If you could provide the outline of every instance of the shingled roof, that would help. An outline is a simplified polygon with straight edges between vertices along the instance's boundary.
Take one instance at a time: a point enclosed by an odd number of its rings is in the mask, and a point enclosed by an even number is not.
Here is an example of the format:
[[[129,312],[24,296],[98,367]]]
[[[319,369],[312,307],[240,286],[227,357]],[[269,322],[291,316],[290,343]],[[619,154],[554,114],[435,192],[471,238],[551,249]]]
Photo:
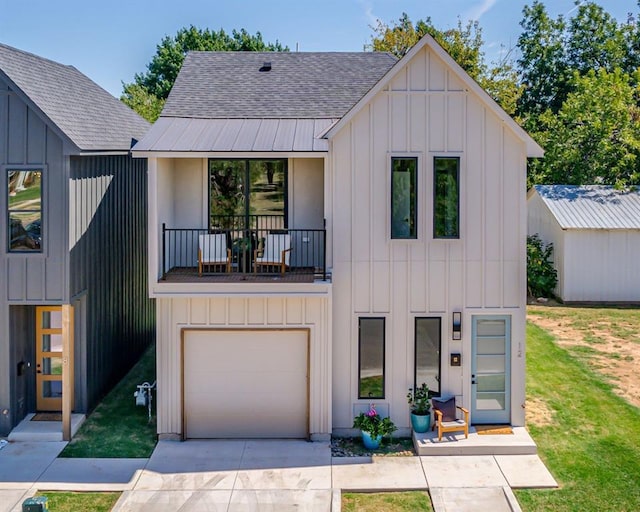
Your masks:
[[[320,53],[292,52],[205,52],[195,51],[188,54],[163,110],[162,117],[221,119],[321,119],[340,118],[381,79],[398,60],[390,54],[378,52],[326,52]]]
[[[72,66],[65,65],[4,45],[0,43],[0,75],[8,79],[10,87],[19,89],[80,151],[113,151],[130,150],[132,139],[140,139],[150,127],[149,123]]]

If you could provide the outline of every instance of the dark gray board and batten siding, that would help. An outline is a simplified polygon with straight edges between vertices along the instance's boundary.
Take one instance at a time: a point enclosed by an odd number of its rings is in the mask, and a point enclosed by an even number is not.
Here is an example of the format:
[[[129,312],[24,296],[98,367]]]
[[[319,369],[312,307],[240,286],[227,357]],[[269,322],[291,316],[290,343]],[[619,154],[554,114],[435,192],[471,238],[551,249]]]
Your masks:
[[[24,416],[35,409],[35,364],[21,376],[17,376],[17,362],[34,358],[34,339],[35,305],[71,304],[76,306],[75,339],[76,374],[75,379],[76,411],[88,413],[155,339],[155,304],[148,297],[146,262],[147,175],[145,159],[133,159],[128,155],[68,156],[70,145],[0,77],[0,241],[0,267],[3,275],[0,279],[0,435],[6,435]],[[42,225],[42,253],[9,254],[7,250],[7,169],[43,169]]]
[[[85,325],[80,325],[82,318],[76,319],[76,331],[81,336],[85,333],[86,338],[76,351],[84,347],[86,367],[79,377],[86,382],[85,394],[76,398],[77,405],[89,409],[123,376],[155,338],[155,304],[148,296],[147,255],[147,159],[133,159],[127,156],[99,156],[71,157],[70,221],[70,289],[73,302],[81,302],[78,312],[86,311]]]

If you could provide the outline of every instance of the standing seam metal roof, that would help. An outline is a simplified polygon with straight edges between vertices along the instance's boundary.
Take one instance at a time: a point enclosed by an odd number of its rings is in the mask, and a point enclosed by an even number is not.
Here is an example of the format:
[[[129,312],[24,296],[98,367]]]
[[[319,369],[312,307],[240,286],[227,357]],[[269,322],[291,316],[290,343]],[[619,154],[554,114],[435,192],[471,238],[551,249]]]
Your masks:
[[[130,150],[132,139],[140,139],[150,127],[149,123],[74,67],[61,64],[0,43],[0,71],[6,75],[80,150],[89,151]]]
[[[608,186],[588,185],[584,186],[566,185],[539,185],[534,188],[556,219],[562,229],[640,229],[640,193],[639,189],[629,190],[618,190]]]

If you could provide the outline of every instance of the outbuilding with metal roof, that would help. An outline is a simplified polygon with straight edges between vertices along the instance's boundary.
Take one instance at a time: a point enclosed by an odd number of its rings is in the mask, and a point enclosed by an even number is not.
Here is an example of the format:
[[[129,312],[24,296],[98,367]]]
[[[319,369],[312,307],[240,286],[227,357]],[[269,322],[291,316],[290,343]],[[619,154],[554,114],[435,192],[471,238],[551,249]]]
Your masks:
[[[640,302],[640,266],[637,261],[640,250],[640,191],[636,188],[618,190],[610,186],[592,185],[537,185],[528,192],[528,235],[538,234],[544,242],[554,244],[553,261],[558,274],[557,297],[565,302]]]

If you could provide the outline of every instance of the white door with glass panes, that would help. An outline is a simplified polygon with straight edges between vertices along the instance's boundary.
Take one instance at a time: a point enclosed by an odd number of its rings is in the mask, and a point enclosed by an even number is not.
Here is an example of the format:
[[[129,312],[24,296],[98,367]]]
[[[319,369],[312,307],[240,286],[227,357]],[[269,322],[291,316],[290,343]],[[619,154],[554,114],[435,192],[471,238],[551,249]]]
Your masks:
[[[505,424],[510,422],[510,348],[511,344],[510,321],[510,316],[472,316],[472,333],[471,422],[475,424]]]

